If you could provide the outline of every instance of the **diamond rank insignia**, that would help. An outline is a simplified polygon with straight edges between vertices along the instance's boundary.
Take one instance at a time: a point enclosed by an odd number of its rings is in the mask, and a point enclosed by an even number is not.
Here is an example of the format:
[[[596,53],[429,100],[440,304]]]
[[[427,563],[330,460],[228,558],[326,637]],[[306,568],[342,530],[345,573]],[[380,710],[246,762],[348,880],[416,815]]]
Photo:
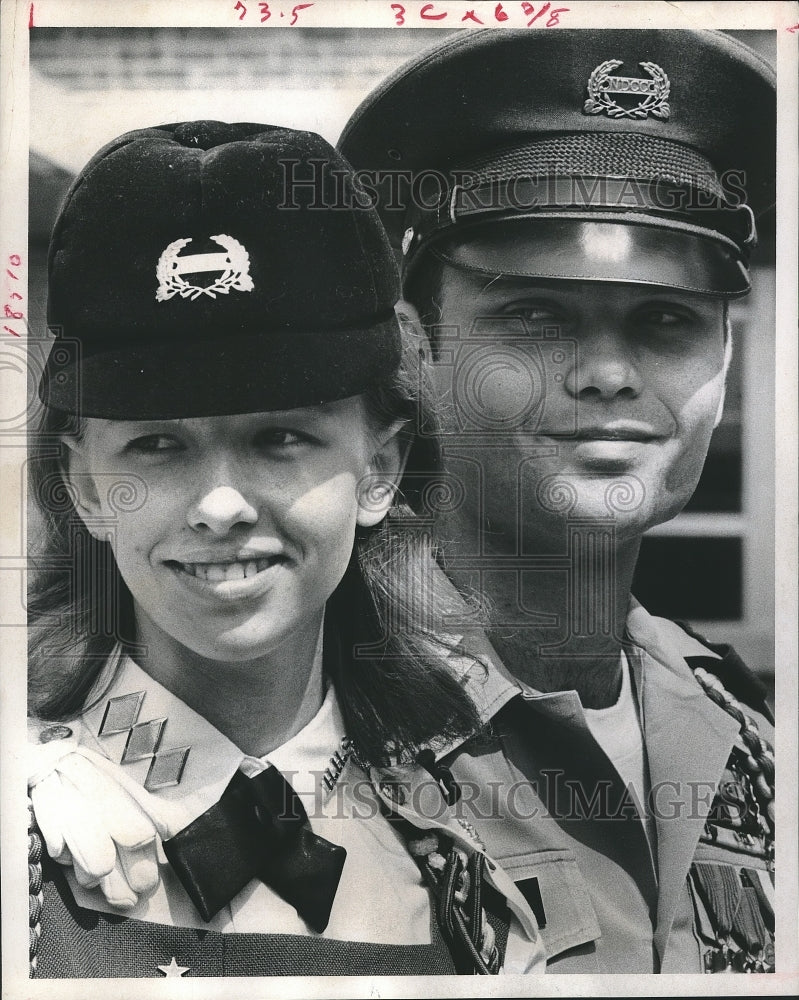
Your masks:
[[[144,696],[144,690],[125,695],[110,698],[106,705],[99,731],[99,735],[106,736],[127,731],[136,723]]]
[[[186,746],[163,749],[161,744],[167,722],[166,717],[141,722],[137,721],[145,695],[144,690],[108,699],[97,736],[104,737],[127,733],[126,741],[119,764],[126,765],[149,758],[150,764],[144,783],[145,789],[149,791],[180,784],[191,746]]]
[[[642,62],[638,65],[650,76],[644,77],[613,76],[613,71],[624,64],[619,60],[607,60],[594,69],[587,84],[588,97],[583,106],[584,113],[593,115],[605,113],[612,118],[623,118],[644,119],[651,115],[666,121],[670,115],[668,100],[670,89],[670,81],[662,68],[651,62]],[[619,104],[614,95],[629,95],[641,98],[638,103],[633,105],[629,102]]]
[[[169,244],[159,258],[156,269],[158,284],[156,300],[160,302],[166,301],[177,295],[192,302],[205,294],[214,300],[217,294],[227,294],[232,290],[251,292],[254,287],[249,271],[249,254],[242,244],[229,235],[219,234],[210,238],[223,248],[223,252],[215,253],[180,254],[181,250],[193,241],[189,238],[178,239]],[[204,272],[219,272],[214,281],[207,285],[195,285],[185,280],[183,274],[198,274]]]

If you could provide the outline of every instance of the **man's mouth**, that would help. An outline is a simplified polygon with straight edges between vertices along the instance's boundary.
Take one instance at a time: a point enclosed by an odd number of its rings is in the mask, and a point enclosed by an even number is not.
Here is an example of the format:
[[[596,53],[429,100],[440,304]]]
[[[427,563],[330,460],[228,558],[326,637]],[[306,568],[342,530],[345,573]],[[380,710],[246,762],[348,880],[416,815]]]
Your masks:
[[[588,430],[579,432],[575,436],[575,440],[590,441],[629,441],[646,442],[656,440],[656,435],[640,431],[604,430]]]
[[[567,432],[549,434],[550,437],[579,442],[592,441],[650,442],[660,440],[661,436],[652,427],[629,425],[587,426]]]
[[[253,577],[281,561],[284,557],[278,556],[245,561],[184,563],[177,561],[169,561],[168,564],[195,578],[212,582],[235,581]]]

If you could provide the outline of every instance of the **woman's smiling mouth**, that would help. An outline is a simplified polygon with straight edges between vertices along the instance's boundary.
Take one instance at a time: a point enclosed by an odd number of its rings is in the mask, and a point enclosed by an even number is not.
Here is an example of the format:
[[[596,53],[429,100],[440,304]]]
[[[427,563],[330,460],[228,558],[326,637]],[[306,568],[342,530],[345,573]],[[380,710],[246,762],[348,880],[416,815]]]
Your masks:
[[[184,562],[168,559],[164,564],[184,586],[197,595],[227,601],[234,601],[261,597],[272,587],[280,570],[290,562],[287,556],[281,554],[255,559],[240,559],[227,561],[199,562]]]
[[[250,578],[267,569],[283,557],[274,556],[243,561],[221,562],[205,562],[187,563],[175,562],[171,564],[176,566],[183,572],[198,579],[216,582],[238,580]]]

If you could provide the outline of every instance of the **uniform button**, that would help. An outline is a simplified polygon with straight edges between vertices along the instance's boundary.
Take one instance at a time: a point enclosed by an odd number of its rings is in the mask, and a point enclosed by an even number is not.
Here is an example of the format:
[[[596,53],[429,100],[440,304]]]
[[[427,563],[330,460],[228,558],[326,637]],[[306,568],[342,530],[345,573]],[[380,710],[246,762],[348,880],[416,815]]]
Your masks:
[[[39,736],[39,742],[43,744],[58,740],[66,739],[72,736],[73,732],[70,727],[63,725],[55,725],[43,730]]]

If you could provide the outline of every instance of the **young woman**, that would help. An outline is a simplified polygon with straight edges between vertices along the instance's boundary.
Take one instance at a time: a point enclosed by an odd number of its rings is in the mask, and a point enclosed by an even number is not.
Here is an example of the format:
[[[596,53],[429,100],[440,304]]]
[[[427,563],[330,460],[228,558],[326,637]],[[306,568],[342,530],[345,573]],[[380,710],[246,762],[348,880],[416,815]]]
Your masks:
[[[481,726],[470,692],[483,698],[481,665],[432,628],[454,600],[434,568],[425,520],[414,516],[423,495],[426,437],[414,434],[419,380],[412,351],[404,357],[393,307],[399,294],[390,248],[373,211],[361,204],[347,164],[318,136],[262,125],[191,122],[128,133],[100,150],[73,184],[55,227],[50,253],[49,316],[57,335],[39,391],[46,408],[32,458],[33,492],[44,518],[30,609],[32,709],[30,746],[32,975],[44,977],[451,973],[543,970],[543,952],[532,913],[510,879],[488,860],[470,825],[459,822],[456,786],[435,758]]]

